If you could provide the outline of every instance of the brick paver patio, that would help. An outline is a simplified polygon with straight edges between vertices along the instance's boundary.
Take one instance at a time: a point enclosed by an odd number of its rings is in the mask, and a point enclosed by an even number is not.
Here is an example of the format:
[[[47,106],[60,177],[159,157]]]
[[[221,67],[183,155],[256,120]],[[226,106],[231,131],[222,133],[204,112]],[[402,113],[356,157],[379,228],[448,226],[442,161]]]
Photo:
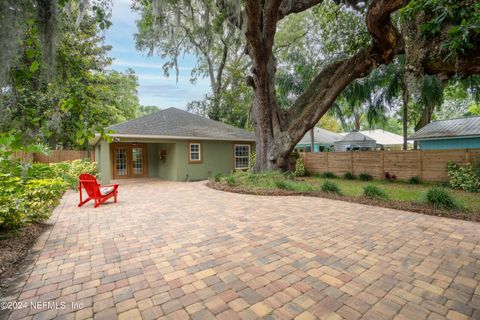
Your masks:
[[[10,314],[10,318],[119,319],[254,319],[262,317],[273,319],[480,319],[480,224],[435,217],[326,199],[302,197],[260,197],[220,192],[207,188],[201,183],[179,183],[150,180],[121,185],[118,205],[110,203],[94,210],[92,203],[77,209],[77,193],[67,192],[54,215],[55,225],[39,239],[31,256],[32,263],[26,266],[5,300],[23,302],[58,302],[57,308],[40,303],[36,309],[29,305]]]

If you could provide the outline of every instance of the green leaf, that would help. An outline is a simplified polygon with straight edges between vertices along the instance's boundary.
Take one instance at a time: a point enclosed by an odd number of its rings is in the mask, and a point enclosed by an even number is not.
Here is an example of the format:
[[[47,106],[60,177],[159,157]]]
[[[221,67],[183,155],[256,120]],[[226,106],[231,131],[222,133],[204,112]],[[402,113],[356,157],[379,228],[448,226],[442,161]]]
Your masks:
[[[38,70],[40,65],[38,61],[36,60],[35,59],[31,65],[30,64],[29,70],[33,73],[34,73]]]

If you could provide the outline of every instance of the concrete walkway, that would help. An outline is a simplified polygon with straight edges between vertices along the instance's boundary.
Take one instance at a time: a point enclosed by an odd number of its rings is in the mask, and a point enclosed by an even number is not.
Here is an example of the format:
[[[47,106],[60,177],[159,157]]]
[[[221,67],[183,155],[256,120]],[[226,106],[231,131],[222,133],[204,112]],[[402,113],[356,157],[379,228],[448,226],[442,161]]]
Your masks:
[[[66,194],[53,216],[54,226],[38,240],[27,264],[8,295],[0,300],[17,302],[16,310],[8,315],[10,319],[90,319],[239,319],[254,319],[263,317],[271,319],[480,319],[480,224],[325,199],[304,197],[261,197],[220,192],[207,188],[201,182],[183,183],[148,180],[139,183],[121,184],[118,204],[108,203],[94,210],[92,203],[77,209],[78,194],[71,192]]]

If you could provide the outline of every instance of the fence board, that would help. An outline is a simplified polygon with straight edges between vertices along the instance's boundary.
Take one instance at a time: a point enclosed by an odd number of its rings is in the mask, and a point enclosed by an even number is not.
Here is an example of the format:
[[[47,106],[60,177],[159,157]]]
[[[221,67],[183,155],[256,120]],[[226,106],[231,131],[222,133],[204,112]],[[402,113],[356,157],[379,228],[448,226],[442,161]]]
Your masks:
[[[420,150],[400,151],[373,151],[339,152],[305,153],[300,153],[305,162],[306,170],[311,173],[319,173],[330,171],[338,175],[342,175],[347,172],[351,172],[357,175],[361,173],[367,173],[376,178],[383,178],[385,171],[394,174],[400,179],[405,180],[413,176],[417,176],[426,181],[440,182],[441,181],[448,181],[447,168],[447,162],[453,161],[459,164],[474,163],[480,160],[480,149],[457,149],[453,150],[428,150],[424,151]]]
[[[50,154],[46,155],[39,153],[35,153],[15,152],[13,156],[15,158],[21,159],[26,162],[52,163],[75,160],[80,159],[89,159],[94,162],[95,158],[95,154],[94,151],[76,150],[54,150],[50,152]]]

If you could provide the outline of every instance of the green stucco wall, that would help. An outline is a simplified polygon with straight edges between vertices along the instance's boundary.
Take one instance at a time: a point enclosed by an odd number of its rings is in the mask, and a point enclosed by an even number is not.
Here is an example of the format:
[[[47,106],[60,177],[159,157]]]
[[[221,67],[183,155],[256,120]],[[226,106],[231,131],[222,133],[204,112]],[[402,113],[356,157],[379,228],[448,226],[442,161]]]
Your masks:
[[[201,141],[203,150],[202,153],[203,159],[201,163],[188,164],[188,141],[180,141],[176,143],[176,152],[177,176],[176,180],[183,181],[189,180],[192,181],[206,179],[214,173],[218,172],[223,173],[230,173],[233,169],[233,142],[227,141]]]
[[[147,170],[149,178],[158,178],[167,180],[188,181],[202,180],[206,179],[216,172],[227,174],[233,170],[233,146],[236,142],[228,141],[200,141],[202,144],[202,155],[203,159],[201,163],[188,163],[188,141],[184,140],[175,140],[127,139],[123,138],[119,143],[132,143],[134,142],[147,144],[147,152],[148,166]],[[100,174],[100,178],[103,184],[110,182],[111,177],[110,154],[110,146],[107,141],[101,140],[97,145],[99,155],[98,160]],[[165,149],[167,154],[164,161],[160,159],[160,151]],[[243,144],[246,142],[237,142]]]
[[[102,184],[106,184],[110,183],[111,176],[110,157],[110,147],[108,141],[102,140],[98,143],[99,149],[99,155],[98,167],[100,180]]]

